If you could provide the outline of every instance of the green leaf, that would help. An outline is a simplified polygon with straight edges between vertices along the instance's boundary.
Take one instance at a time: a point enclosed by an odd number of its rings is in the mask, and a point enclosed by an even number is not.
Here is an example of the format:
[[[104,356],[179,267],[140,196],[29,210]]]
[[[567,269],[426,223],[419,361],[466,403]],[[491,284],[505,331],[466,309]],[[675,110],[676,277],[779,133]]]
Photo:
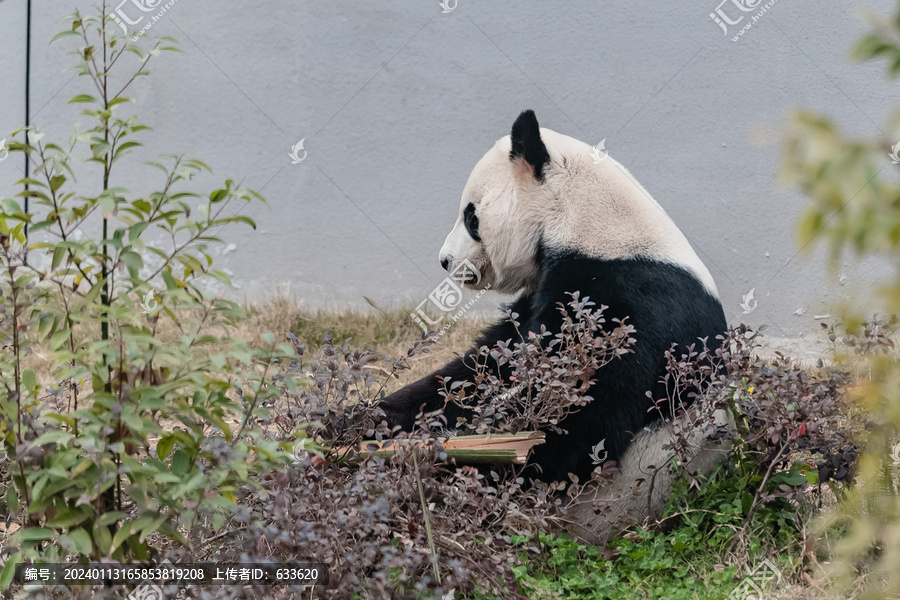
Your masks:
[[[140,541],[144,542],[149,535],[157,532],[162,524],[166,521],[167,517],[163,515],[154,519],[150,522],[141,526],[141,530]]]
[[[69,335],[69,331],[67,329],[63,329],[57,331],[52,334],[50,341],[51,349],[55,351],[62,347],[62,346],[68,339]]]
[[[783,483],[791,486],[795,486],[803,484],[808,482],[807,478],[805,475],[794,469],[784,473],[780,479],[779,483]]]
[[[37,387],[37,383],[35,373],[31,370],[25,370],[22,374],[22,385],[29,390],[33,390]]]
[[[182,476],[187,472],[190,462],[190,458],[187,452],[183,449],[179,449],[172,455],[172,472],[176,475]]]
[[[233,222],[238,223],[243,223],[250,226],[251,228],[255,230],[257,226],[254,220],[248,216],[244,215],[238,215],[225,219],[220,219],[220,221],[224,221],[225,223],[229,223]]]
[[[135,414],[128,414],[122,416],[122,421],[131,429],[133,433],[138,434],[143,434],[145,427],[145,422],[139,415]]]
[[[88,519],[88,514],[83,510],[73,510],[65,508],[46,522],[46,526],[50,528],[59,529],[70,528],[80,524]]]
[[[174,436],[168,435],[160,439],[157,445],[156,451],[157,455],[160,459],[165,460],[171,453],[175,443],[175,439]]]
[[[120,257],[122,261],[130,271],[138,272],[143,266],[143,262],[142,257],[138,253],[131,251],[126,251]]]
[[[56,443],[60,443],[64,445],[75,436],[71,433],[63,430],[52,430],[41,435],[32,443],[32,447],[35,447],[47,444]]]
[[[115,213],[116,207],[115,198],[109,195],[102,195],[98,200],[101,208],[102,214],[106,219],[111,216]]]
[[[67,102],[68,104],[81,103],[95,103],[98,101],[93,96],[85,94],[81,94],[83,95],[78,95],[73,97]]]
[[[898,56],[893,62],[889,71],[889,74],[892,79],[900,76],[900,56]]]
[[[91,148],[93,157],[99,159],[105,157],[108,153],[110,149],[110,144],[104,141],[99,141],[92,145]]]
[[[129,141],[124,143],[117,147],[115,152],[114,161],[118,160],[118,159],[123,157],[129,153],[128,150],[135,147],[141,146],[141,144],[137,142],[133,141]]]
[[[227,441],[231,442],[233,435],[231,429],[224,420],[217,415],[213,413],[209,413],[205,416],[207,420],[222,431]]]
[[[55,534],[54,530],[46,528],[29,528],[24,530],[23,530],[16,535],[23,541],[41,541],[51,539]]]
[[[54,248],[51,266],[51,270],[56,270],[62,262],[62,260],[66,254],[66,248],[57,246],[58,247]]]
[[[753,496],[747,492],[744,492],[741,497],[741,508],[744,515],[748,514],[753,502]]]
[[[112,546],[112,536],[109,530],[109,528],[98,523],[95,523],[93,527],[93,536],[102,556],[107,556]]]
[[[117,532],[114,537],[111,546],[113,550],[119,547],[123,541],[134,535],[138,534],[144,531],[147,527],[152,525],[158,518],[154,516],[142,516],[129,522],[125,522]],[[164,520],[165,517],[160,518]]]
[[[16,568],[22,561],[22,552],[17,552],[10,556],[7,560],[3,567],[2,572],[0,572],[0,590],[7,590],[9,587],[15,574]]]
[[[74,478],[81,474],[94,464],[94,461],[90,458],[85,458],[82,462],[71,471],[70,477]]]
[[[133,534],[129,523],[125,521],[113,537],[110,547],[110,551],[116,551],[122,543],[124,541]]]
[[[178,531],[171,524],[167,523],[162,523],[158,529],[161,533],[185,546],[190,546],[190,542]]]
[[[127,513],[120,511],[112,511],[106,513],[102,515],[97,519],[97,523],[102,526],[107,526],[116,523],[121,520],[127,517]]]
[[[18,510],[19,506],[18,495],[17,489],[15,485],[10,485],[7,490],[6,499],[7,509],[11,511]]]
[[[51,44],[62,38],[72,36],[77,36],[80,34],[76,31],[68,30],[70,31],[64,31],[57,34],[51,39],[50,44]]]
[[[90,555],[93,547],[91,536],[84,529],[79,528],[63,536],[58,540],[60,545],[63,549],[72,550],[80,554]]]
[[[2,207],[3,213],[6,215],[15,215],[23,212],[21,206],[11,198],[3,198],[0,202],[0,207]]]

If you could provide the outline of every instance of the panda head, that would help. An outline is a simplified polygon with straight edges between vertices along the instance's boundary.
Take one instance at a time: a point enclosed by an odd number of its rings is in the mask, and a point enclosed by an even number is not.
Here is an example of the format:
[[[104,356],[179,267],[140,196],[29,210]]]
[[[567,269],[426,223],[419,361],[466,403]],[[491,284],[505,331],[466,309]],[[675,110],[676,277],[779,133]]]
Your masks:
[[[550,157],[543,141],[535,113],[529,110],[522,113],[514,123],[511,134],[497,141],[475,166],[463,191],[458,219],[440,251],[440,260],[443,267],[451,272],[467,261],[480,272],[480,280],[474,277],[466,282],[470,287],[484,287],[488,285],[495,291],[510,293],[534,288],[539,276],[539,267],[536,260],[537,249],[553,194],[545,184]]]
[[[576,139],[540,127],[533,111],[521,112],[512,127],[511,134],[498,140],[475,166],[463,191],[457,220],[440,251],[440,263],[452,273],[467,263],[475,268],[480,276],[470,276],[466,284],[474,289],[489,286],[500,293],[530,292],[537,288],[541,275],[539,257],[541,249],[573,251],[594,258],[607,259],[640,257],[668,262],[682,267],[695,275],[713,296],[719,296],[713,279],[682,233],[661,207],[621,164],[612,159],[597,161],[592,157],[593,147]]]

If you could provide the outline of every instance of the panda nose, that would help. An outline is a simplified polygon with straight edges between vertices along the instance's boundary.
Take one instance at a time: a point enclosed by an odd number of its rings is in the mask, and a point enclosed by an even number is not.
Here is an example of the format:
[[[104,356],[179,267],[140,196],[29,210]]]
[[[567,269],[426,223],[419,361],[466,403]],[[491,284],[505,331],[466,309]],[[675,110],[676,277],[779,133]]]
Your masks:
[[[442,259],[441,260],[441,265],[444,270],[449,270],[449,259],[445,258],[444,258]]]

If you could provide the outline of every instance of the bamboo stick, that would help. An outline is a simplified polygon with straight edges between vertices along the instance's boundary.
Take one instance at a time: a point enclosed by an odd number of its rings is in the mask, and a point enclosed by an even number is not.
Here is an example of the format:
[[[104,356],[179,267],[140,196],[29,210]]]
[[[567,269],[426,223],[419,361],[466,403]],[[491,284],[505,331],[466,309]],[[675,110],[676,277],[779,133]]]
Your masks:
[[[539,431],[514,434],[494,434],[489,437],[482,435],[452,437],[440,441],[443,451],[458,464],[472,465],[477,464],[525,464],[533,447],[544,442],[545,434]],[[434,441],[399,439],[381,441],[365,441],[360,443],[359,450],[361,456],[377,456],[383,458],[390,458],[400,446],[414,445],[419,446],[432,445]],[[338,448],[340,455],[347,455],[349,448]]]

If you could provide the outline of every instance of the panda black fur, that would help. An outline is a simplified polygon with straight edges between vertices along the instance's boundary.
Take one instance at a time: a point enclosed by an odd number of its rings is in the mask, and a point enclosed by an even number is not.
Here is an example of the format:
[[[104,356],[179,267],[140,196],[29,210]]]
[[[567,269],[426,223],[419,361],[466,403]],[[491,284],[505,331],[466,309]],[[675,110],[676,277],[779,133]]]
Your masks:
[[[563,321],[557,305],[571,300],[567,293],[577,291],[599,305],[606,305],[605,319],[626,318],[636,328],[634,350],[596,371],[590,393],[594,400],[562,423],[565,435],[548,434],[546,442],[534,450],[533,462],[538,465],[541,480],[563,480],[570,471],[585,480],[595,467],[590,450],[603,439],[609,460],[622,461],[634,438],[660,418],[646,394],[649,389],[654,399],[666,396],[659,380],[665,369],[664,352],[675,342],[683,349],[704,339],[713,347],[727,326],[713,278],[674,223],[631,175],[610,157],[595,162],[590,145],[540,127],[533,111],[524,111],[514,123],[511,135],[500,139],[474,168],[463,194],[458,220],[441,250],[440,263],[451,272],[464,259],[474,264],[482,275],[479,287],[489,283],[494,290],[521,294],[511,307],[524,330],[539,331],[542,324],[557,334]],[[472,376],[472,352],[389,396],[381,403],[390,424],[411,430],[417,412],[443,409],[449,425],[467,414],[455,404],[444,405],[438,375],[462,381]],[[477,339],[476,348],[519,336],[506,320],[487,329]],[[636,444],[644,451],[665,439],[657,434],[657,439]]]

